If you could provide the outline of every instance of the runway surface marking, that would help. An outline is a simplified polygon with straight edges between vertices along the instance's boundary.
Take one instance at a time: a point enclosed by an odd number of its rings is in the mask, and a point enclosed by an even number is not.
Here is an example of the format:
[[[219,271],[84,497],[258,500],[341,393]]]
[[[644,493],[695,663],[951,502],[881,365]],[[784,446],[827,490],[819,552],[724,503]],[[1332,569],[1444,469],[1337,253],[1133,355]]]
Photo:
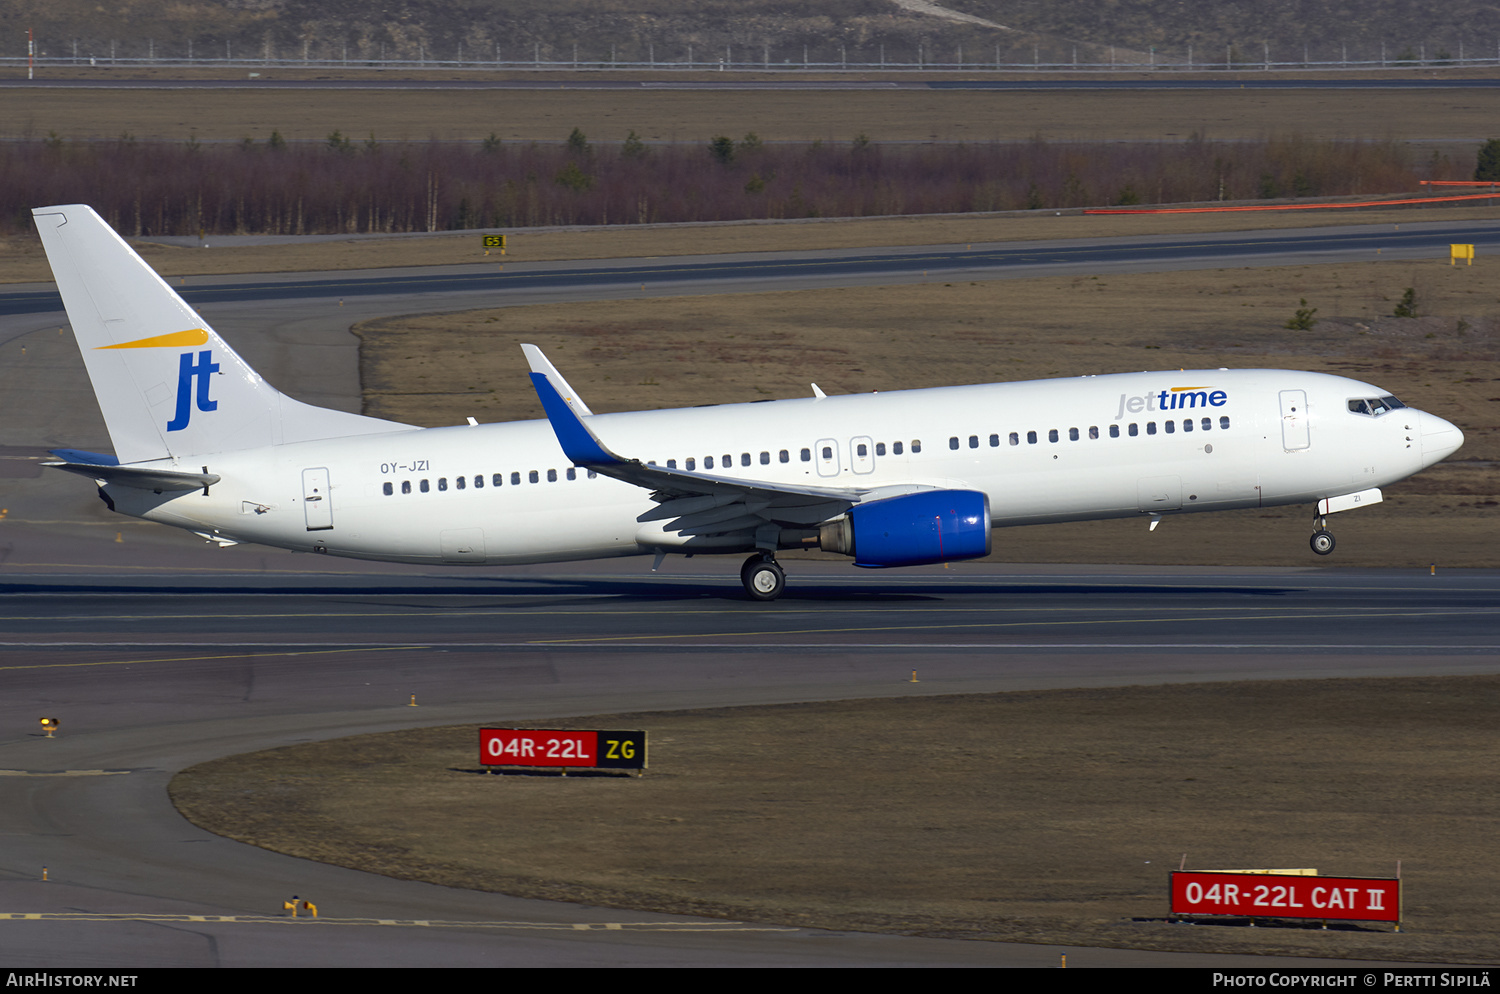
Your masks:
[[[626,639],[638,641],[781,636],[798,635],[834,635],[855,632],[917,632],[954,629],[1056,627],[1113,624],[1125,625],[1218,622],[1249,620],[1260,621],[1401,618],[1425,618],[1475,614],[1484,616],[1500,613],[1500,609],[1470,609],[1397,612],[1365,611],[1334,613],[1272,614],[1208,616],[1172,618],[1130,618],[1072,619],[1056,621],[1004,621],[950,624],[925,624],[796,629],[770,633],[762,631],[737,631],[713,633],[576,637],[532,640],[532,645],[564,645],[615,642]]]
[[[882,650],[898,652],[927,651],[1138,651],[1163,650],[1297,652],[1343,652],[1375,654],[1416,651],[1455,655],[1500,653],[1500,643],[1399,644],[1260,642],[1054,642],[863,642],[809,643],[781,642],[761,644],[698,642],[680,646],[683,650],[748,651],[784,651],[790,649],[818,651]],[[322,652],[282,651],[191,656],[48,663],[0,666],[0,671],[38,670],[89,667],[127,666],[154,663],[206,662],[322,655],[336,653],[411,650],[440,651],[457,649],[513,651],[566,648],[576,651],[623,649],[662,649],[662,645],[643,642],[615,641],[604,644],[576,644],[548,642],[506,643],[462,643],[434,645],[355,646]]]
[[[760,932],[797,932],[795,928],[755,925],[736,922],[606,922],[584,923],[505,921],[465,921],[406,919],[301,917],[282,916],[102,913],[37,913],[14,912],[0,914],[0,920],[76,921],[97,922],[128,921],[136,922],[175,923],[292,924],[306,927],[324,925],[388,926],[434,928],[478,928],[568,931]]]
[[[0,666],[0,671],[127,665],[150,663],[174,663],[270,657],[323,655],[358,652],[377,652],[401,650],[440,649],[442,646],[410,645],[354,645],[329,648],[251,653],[238,653],[146,659],[106,660],[79,662],[34,664],[24,664]],[[39,648],[48,644],[42,643],[32,648]],[[114,644],[107,647],[118,649]]]
[[[1142,619],[1157,621],[1225,621],[1240,617],[1250,619],[1308,619],[1362,617],[1376,618],[1500,613],[1500,607],[1435,609],[1412,612],[1392,612],[1378,608],[1352,608],[1338,614],[1329,614],[1316,607],[1282,609],[1296,613],[1264,615],[1262,605],[1176,606],[1178,612],[1216,612],[1222,616]],[[371,611],[277,612],[166,614],[87,614],[89,621],[261,621],[267,619],[356,619],[373,617]],[[615,610],[548,610],[521,606],[510,608],[404,610],[395,619],[430,618],[446,619],[500,617],[521,614],[528,616],[615,616],[624,613],[643,617],[658,612],[646,611],[638,604],[626,604]],[[1071,614],[1125,614],[1151,610],[1151,606],[1105,605],[1094,607],[1016,607],[1005,608],[920,605],[922,614],[1039,614],[1065,612]],[[742,618],[748,611],[742,608],[687,609],[664,607],[673,617],[692,615],[718,616],[727,614]],[[0,621],[42,623],[78,620],[77,614],[42,615],[35,614],[0,616]],[[840,608],[841,615],[878,614],[886,616],[903,609],[895,604],[866,608]],[[814,607],[769,611],[760,617],[777,620],[818,612]],[[1097,618],[1063,623],[1095,624],[1129,620],[1120,618]],[[1059,622],[1044,621],[1038,622],[994,622],[1005,625],[1028,624],[1051,625]],[[0,642],[0,648],[44,643]],[[659,637],[695,637],[692,633]],[[393,610],[402,606],[371,604]],[[816,629],[810,631],[841,631],[845,629]],[[460,594],[447,596],[468,597],[477,595]],[[912,627],[942,627],[937,624]],[[863,627],[859,630],[889,630]]]
[[[37,771],[19,770],[6,770],[0,769],[0,776],[29,777],[68,777],[121,775],[133,772],[129,770],[106,770],[102,769],[78,770]]]

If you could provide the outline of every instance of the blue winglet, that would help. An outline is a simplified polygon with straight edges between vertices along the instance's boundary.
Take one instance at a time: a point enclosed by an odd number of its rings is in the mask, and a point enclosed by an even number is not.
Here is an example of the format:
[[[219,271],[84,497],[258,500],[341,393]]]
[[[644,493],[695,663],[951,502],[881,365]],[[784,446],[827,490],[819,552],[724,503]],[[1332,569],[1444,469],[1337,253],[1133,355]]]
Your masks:
[[[559,394],[546,375],[532,371],[530,377],[550,423],[567,458],[576,465],[591,466],[614,464],[623,461],[606,449]]]

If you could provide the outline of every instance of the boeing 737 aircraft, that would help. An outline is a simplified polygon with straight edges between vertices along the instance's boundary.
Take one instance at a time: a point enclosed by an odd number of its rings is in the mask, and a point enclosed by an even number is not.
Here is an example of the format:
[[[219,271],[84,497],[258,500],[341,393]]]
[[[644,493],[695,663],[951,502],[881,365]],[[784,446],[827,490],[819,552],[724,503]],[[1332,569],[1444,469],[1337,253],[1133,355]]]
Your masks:
[[[523,346],[547,420],[426,429],[302,404],[267,385],[89,206],[36,208],[33,214],[110,434],[114,456],[58,449],[52,466],[93,479],[111,510],[190,530],[221,546],[250,542],[305,552],[419,564],[506,565],[650,554],[749,554],[740,575],[750,598],[771,601],[785,588],[778,550],[817,549],[852,556],[856,567],[893,567],[969,559],[988,554],[994,527],[1137,516],[1156,521],[1170,514],[1302,503],[1315,504],[1312,550],[1325,556],[1334,548],[1328,514],[1381,501],[1381,489],[1457,451],[1462,432],[1439,417],[1408,407],[1377,386],[1331,375],[1283,370],[1207,370],[1148,372],[842,396],[812,397],[679,410],[594,414],[536,346]]]

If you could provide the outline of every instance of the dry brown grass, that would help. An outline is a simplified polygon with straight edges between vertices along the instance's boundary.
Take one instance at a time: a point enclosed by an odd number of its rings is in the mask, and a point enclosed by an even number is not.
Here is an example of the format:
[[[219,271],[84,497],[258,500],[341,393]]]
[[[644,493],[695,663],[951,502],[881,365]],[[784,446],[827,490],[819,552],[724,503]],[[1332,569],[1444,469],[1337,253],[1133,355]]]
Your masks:
[[[656,89],[582,90],[557,88],[517,91],[447,90],[227,90],[177,89],[169,91],[50,89],[8,90],[0,138],[115,138],[125,131],[139,138],[212,141],[266,140],[274,130],[289,139],[322,140],[335,130],[361,141],[370,133],[383,140],[479,140],[494,132],[506,141],[563,141],[575,126],[596,141],[622,141],[632,129],[647,141],[705,141],[722,133],[737,138],[752,130],[768,141],[816,140],[847,142],[862,132],[877,141],[1016,141],[1038,136],[1067,141],[1180,141],[1195,133],[1217,140],[1295,134],[1308,137],[1455,141],[1475,145],[1490,136],[1500,109],[1500,92],[1492,89],[1403,90],[1283,90],[1115,91],[827,90],[667,91]],[[108,73],[95,76],[107,87]]]
[[[1492,837],[1500,806],[1495,725],[1500,717],[1500,677],[1239,683],[845,702],[576,719],[562,727],[648,729],[652,768],[641,778],[481,776],[473,726],[417,730],[296,746],[202,764],[173,779],[171,798],[192,821],[220,834],[294,855],[404,878],[555,900],[821,927],[1012,941],[1450,963],[1493,963],[1500,918],[1490,892],[1500,867]],[[1406,928],[1399,935],[1382,926],[1346,931],[1165,926],[1167,875],[1185,857],[1189,868],[1314,866],[1326,874],[1392,876],[1401,860]]]
[[[967,215],[644,226],[625,225],[571,229],[522,229],[510,232],[506,256],[486,255],[481,235],[473,231],[398,238],[367,237],[315,242],[290,240],[283,244],[236,246],[208,239],[208,250],[137,241],[134,246],[157,271],[168,277],[387,268],[412,266],[515,263],[580,259],[630,258],[768,251],[803,251],[909,245],[956,245],[994,242],[1292,229],[1315,225],[1389,225],[1493,219],[1494,207],[1337,209],[1312,211],[1178,215],[1083,216],[1078,210]],[[0,238],[0,283],[49,281],[52,274],[36,236]]]

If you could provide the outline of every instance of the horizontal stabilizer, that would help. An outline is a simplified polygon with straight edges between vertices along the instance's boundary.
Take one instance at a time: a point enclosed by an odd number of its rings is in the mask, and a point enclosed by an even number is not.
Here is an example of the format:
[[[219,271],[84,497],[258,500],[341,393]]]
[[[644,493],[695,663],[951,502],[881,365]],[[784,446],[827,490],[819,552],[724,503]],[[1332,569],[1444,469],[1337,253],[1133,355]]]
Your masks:
[[[220,476],[209,473],[197,473],[137,466],[59,460],[45,462],[41,465],[99,480],[106,484],[124,486],[156,492],[173,492],[203,489],[219,482]]]

